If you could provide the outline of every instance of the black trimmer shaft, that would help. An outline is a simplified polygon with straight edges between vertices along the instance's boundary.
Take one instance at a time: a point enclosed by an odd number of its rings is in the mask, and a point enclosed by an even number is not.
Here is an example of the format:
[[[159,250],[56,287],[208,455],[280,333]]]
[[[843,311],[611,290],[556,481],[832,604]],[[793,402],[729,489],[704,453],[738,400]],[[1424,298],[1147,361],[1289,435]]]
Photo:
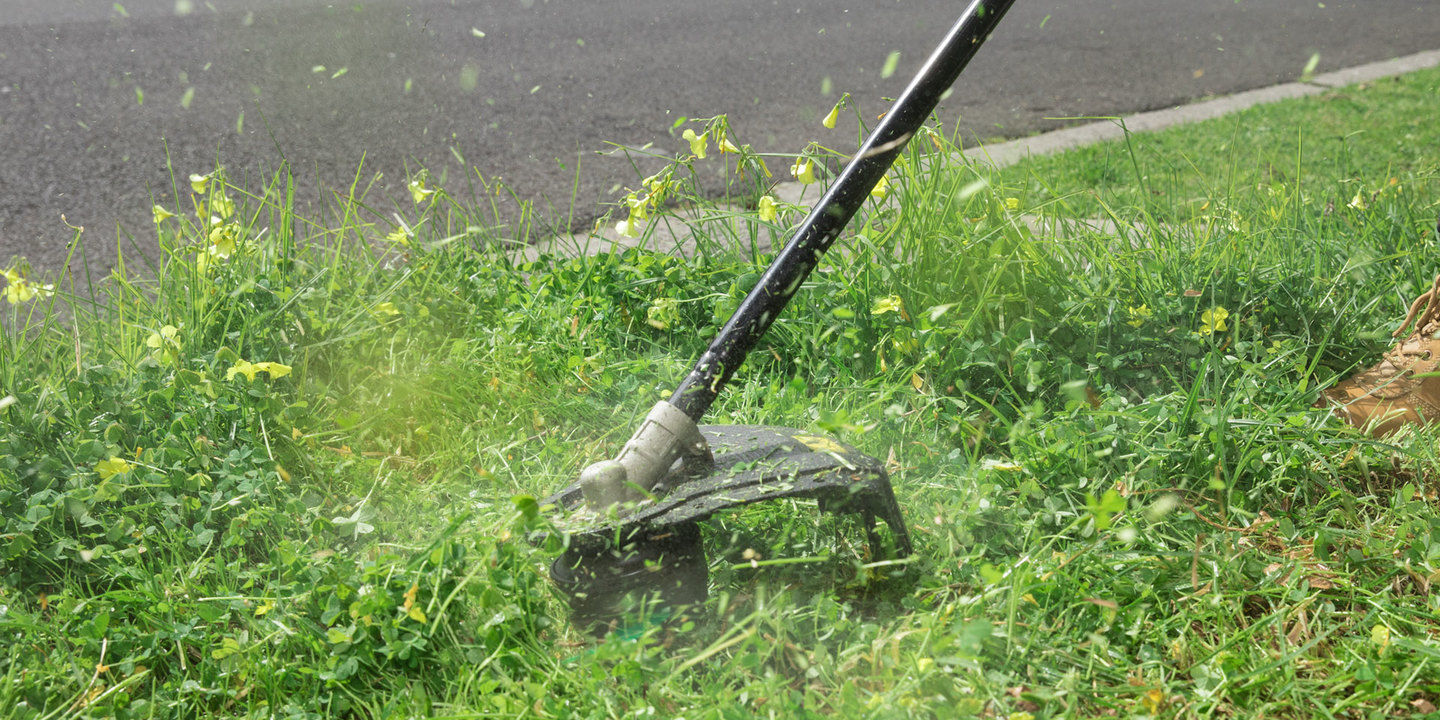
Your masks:
[[[596,462],[582,471],[579,481],[587,503],[595,511],[607,511],[617,505],[641,502],[653,496],[676,460],[707,461],[710,454],[697,425],[746,356],[779,315],[903,149],[1008,10],[1014,0],[973,0],[941,43],[798,229],[670,398],[657,403],[615,459]]]
[[[851,160],[748,295],[668,401],[696,423],[703,417],[727,382],[813,270],[908,142],[928,117],[1012,4],[1014,0],[974,0]]]

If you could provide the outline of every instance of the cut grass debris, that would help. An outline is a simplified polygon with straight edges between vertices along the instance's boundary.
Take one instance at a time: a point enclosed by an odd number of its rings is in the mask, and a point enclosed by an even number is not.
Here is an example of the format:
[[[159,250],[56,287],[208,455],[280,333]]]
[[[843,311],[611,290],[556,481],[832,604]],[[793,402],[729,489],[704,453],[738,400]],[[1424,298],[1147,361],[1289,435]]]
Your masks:
[[[1384,350],[1386,334],[1434,274],[1437,143],[1408,144],[1410,163],[1348,163],[1280,142],[1303,134],[1287,120],[1338,103],[1328,95],[1287,106],[1268,134],[1247,131],[1261,157],[1288,157],[1285,172],[1254,181],[1255,155],[1235,144],[1196,160],[1216,124],[1130,141],[1132,177],[1084,185],[1102,149],[1059,156],[1001,173],[906,155],[891,174],[891,196],[857,221],[721,397],[711,421],[788,425],[830,432],[887,461],[919,550],[908,563],[870,557],[852,528],[801,502],[750,508],[713,521],[710,619],[676,631],[641,625],[597,643],[571,627],[545,572],[555,550],[526,541],[547,522],[534,502],[619,447],[653,399],[668,394],[771,257],[757,239],[798,219],[793,208],[768,217],[651,200],[654,182],[625,204],[627,231],[688,222],[704,251],[689,259],[643,251],[516,262],[503,252],[525,229],[486,230],[488,216],[415,179],[415,205],[378,215],[361,196],[343,197],[333,218],[296,218],[285,172],[264,187],[236,188],[220,172],[183,182],[157,213],[158,266],[80,284],[67,277],[9,310],[0,361],[0,717],[815,717],[1383,717],[1434,711],[1440,691],[1440,519],[1434,430],[1374,442],[1312,405],[1322,387]],[[1385,154],[1415,125],[1389,107],[1433,101],[1434,73],[1341,94],[1364,111],[1363,134],[1336,128],[1352,160]],[[687,201],[694,155],[674,164],[662,192]],[[1195,175],[1156,195],[1155,166]],[[1082,224],[1102,207],[1115,232]]]

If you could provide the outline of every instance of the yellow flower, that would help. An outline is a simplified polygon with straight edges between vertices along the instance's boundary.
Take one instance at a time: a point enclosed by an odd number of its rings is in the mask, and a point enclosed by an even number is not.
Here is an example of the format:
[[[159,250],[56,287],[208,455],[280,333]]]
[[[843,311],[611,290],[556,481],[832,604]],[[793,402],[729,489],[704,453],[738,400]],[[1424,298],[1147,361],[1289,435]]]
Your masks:
[[[894,295],[890,295],[877,300],[872,308],[871,313],[872,316],[877,316],[892,312],[900,314],[902,318],[908,318],[903,306],[903,300],[898,296]]]
[[[154,223],[158,225],[168,218],[175,217],[175,214],[158,204],[152,205],[152,214],[154,219]]]
[[[814,165],[813,161],[803,158],[798,158],[792,165],[790,169],[793,176],[802,184],[811,184],[816,181],[814,173]]]
[[[1152,715],[1158,714],[1161,709],[1165,704],[1165,695],[1162,689],[1156,688],[1152,688],[1141,696],[1141,704],[1148,713]]]
[[[633,191],[627,197],[624,202],[628,209],[630,218],[637,221],[644,221],[648,216],[648,211],[650,203],[650,197],[638,197]]]
[[[226,377],[227,381],[233,379],[236,374],[244,374],[248,380],[253,380],[258,370],[255,365],[243,359],[238,359],[227,371]]]
[[[409,182],[408,189],[412,197],[413,202],[418,205],[430,197],[435,191],[427,187],[422,179],[417,179]]]
[[[17,305],[32,299],[33,292],[25,281],[21,280],[10,280],[5,287],[5,295],[8,302],[13,305]]]
[[[133,465],[124,459],[117,456],[112,456],[107,460],[101,461],[95,465],[95,469],[102,480],[108,480],[116,475],[121,475],[129,472],[133,469]]]
[[[277,379],[285,376],[291,373],[292,367],[278,363],[266,361],[254,364],[258,369],[264,371],[269,375],[271,379]]]
[[[234,203],[222,191],[218,190],[210,197],[210,209],[223,220],[229,218],[234,212]]]
[[[841,104],[837,103],[821,122],[823,126],[828,129],[833,129],[836,125]]]
[[[410,235],[404,227],[400,227],[385,236],[385,239],[389,242],[409,248],[411,244]]]
[[[203,175],[195,174],[189,175],[189,181],[193,191],[197,194],[202,195],[206,193],[209,182],[211,178],[210,174]]]
[[[722,135],[719,140],[718,144],[720,153],[733,153],[737,154],[740,152],[739,148],[732,143],[727,137]]]
[[[1138,307],[1132,306],[1127,307],[1127,311],[1131,319],[1126,323],[1134,327],[1139,327],[1144,324],[1147,319],[1153,316],[1153,312],[1146,303]]]
[[[1015,197],[1007,197],[1005,200],[1006,209],[1010,211],[1018,210],[1020,206],[1020,200]]]
[[[1350,208],[1362,211],[1366,210],[1368,206],[1363,196],[1363,192],[1357,191],[1357,192],[1348,204],[1347,204]]]
[[[253,363],[239,358],[227,371],[226,380],[232,380],[236,374],[243,374],[248,381],[253,381],[258,372],[265,372],[273,380],[290,374],[292,367],[285,365],[268,361]]]
[[[1227,309],[1217,306],[1202,313],[1201,320],[1201,326],[1197,332],[1202,335],[1209,335],[1215,332],[1222,332],[1228,330],[1225,320],[1230,316]]]
[[[416,602],[416,596],[418,589],[418,583],[411,586],[404,595],[404,603],[402,608],[410,619],[422,623],[426,622],[426,617],[422,610]]]
[[[701,133],[698,137],[692,129],[687,129],[682,133],[682,138],[689,142],[692,153],[699,159],[705,159],[706,155],[707,139],[707,133]]]
[[[386,301],[378,304],[373,307],[371,312],[378,318],[398,316],[400,312],[396,307],[393,302]]]
[[[882,176],[878,183],[872,189],[870,193],[871,197],[878,199],[882,199],[889,193],[890,184],[887,176]]]
[[[632,216],[616,224],[615,228],[618,233],[625,237],[634,238],[638,237],[641,222],[636,218]]]
[[[6,300],[14,306],[31,300],[37,297],[47,297],[53,294],[53,284],[39,284],[31,282],[13,268],[3,272],[3,276],[6,280],[5,293]]]
[[[777,204],[775,198],[767,194],[759,199],[758,206],[758,211],[759,219],[763,222],[774,222],[777,217]]]
[[[209,254],[222,258],[228,259],[236,250],[239,233],[239,226],[235,223],[217,223],[210,231],[208,237],[211,244]]]

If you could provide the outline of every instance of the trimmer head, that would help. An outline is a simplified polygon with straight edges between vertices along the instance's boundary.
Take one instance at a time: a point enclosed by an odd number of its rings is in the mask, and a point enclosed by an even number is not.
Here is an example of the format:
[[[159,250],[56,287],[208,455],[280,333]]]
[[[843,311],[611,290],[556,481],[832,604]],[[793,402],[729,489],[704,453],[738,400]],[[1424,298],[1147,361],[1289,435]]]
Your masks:
[[[816,498],[822,511],[861,514],[873,556],[879,557],[885,549],[874,520],[883,520],[889,529],[896,555],[904,556],[912,552],[909,536],[882,462],[836,440],[789,428],[758,426],[701,426],[699,430],[711,450],[711,460],[693,457],[679,460],[656,489],[658,496],[608,517],[588,510],[579,481],[543,501],[562,512],[555,524],[568,536],[567,550],[552,566],[552,579],[569,597],[578,622],[603,631],[628,597],[658,592],[658,603],[674,610],[701,602],[707,597],[708,566],[698,524],[716,513],[763,501],[790,498]]]

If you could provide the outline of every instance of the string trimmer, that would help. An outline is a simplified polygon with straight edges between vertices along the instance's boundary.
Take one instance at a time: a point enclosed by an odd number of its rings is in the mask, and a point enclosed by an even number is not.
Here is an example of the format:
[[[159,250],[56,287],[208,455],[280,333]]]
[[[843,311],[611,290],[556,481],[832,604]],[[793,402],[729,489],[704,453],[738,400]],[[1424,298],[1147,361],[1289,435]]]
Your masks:
[[[552,578],[569,597],[578,623],[604,629],[626,596],[657,593],[660,603],[673,608],[697,604],[707,597],[708,567],[698,524],[715,513],[767,500],[802,498],[816,499],[822,511],[861,514],[873,556],[884,550],[875,519],[884,520],[892,536],[894,553],[905,557],[913,548],[883,463],[831,438],[783,427],[697,425],[749,352],[775,320],[1009,8],[1014,0],[974,0],[759,280],[669,400],[657,403],[615,459],[596,462],[583,470],[578,481],[544,501],[568,515],[556,522],[567,537],[567,548],[552,566]]]

